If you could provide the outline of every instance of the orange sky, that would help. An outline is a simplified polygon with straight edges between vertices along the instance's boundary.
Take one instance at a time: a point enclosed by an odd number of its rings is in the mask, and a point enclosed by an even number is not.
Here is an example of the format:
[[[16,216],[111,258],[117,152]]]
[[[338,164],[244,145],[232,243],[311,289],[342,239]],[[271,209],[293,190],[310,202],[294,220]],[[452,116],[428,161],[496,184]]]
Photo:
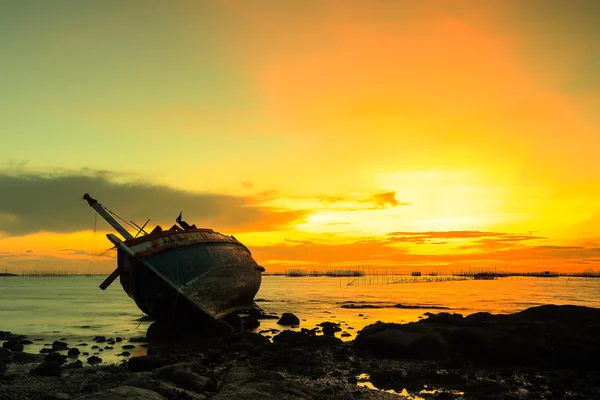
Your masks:
[[[235,236],[249,246],[258,262],[272,272],[293,267],[363,266],[443,271],[471,268],[578,271],[600,268],[600,125],[599,2],[581,0],[577,7],[558,2],[521,1],[341,2],[249,2],[228,0],[207,4],[180,2],[121,6],[111,2],[91,6],[67,0],[42,11],[16,4],[0,17],[0,43],[7,60],[0,68],[9,83],[0,95],[2,144],[0,157],[0,268],[16,272],[36,268],[101,272],[113,269],[116,260],[104,235],[110,229],[101,220],[94,236],[94,216],[78,198],[87,191],[117,213],[141,223],[170,225],[182,208],[190,221]]]

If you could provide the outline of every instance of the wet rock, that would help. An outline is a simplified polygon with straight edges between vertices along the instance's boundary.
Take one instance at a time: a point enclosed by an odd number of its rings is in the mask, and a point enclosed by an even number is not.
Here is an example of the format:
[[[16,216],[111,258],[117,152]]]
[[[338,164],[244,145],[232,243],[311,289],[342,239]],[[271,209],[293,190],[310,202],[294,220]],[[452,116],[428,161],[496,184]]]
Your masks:
[[[133,345],[125,345],[121,346],[123,348],[121,349],[129,350],[133,349],[137,346]]]
[[[157,393],[149,390],[130,386],[120,386],[112,389],[104,390],[77,398],[77,400],[121,400],[119,399],[128,400],[164,400],[165,398]]]
[[[53,361],[49,362],[44,361],[35,368],[29,371],[32,374],[46,376],[60,376],[62,372],[61,367],[59,363]]]
[[[64,342],[60,341],[54,341],[52,344],[52,346],[53,350],[57,351],[62,350],[67,350],[68,348],[68,344]]]
[[[283,313],[280,318],[277,322],[277,324],[287,326],[298,325],[301,323],[300,322],[299,318],[295,315],[291,313]]]
[[[114,348],[111,346],[105,346],[104,349],[107,350],[111,350]]]
[[[296,383],[290,380],[289,381],[280,375],[272,376],[265,374],[258,376],[243,367],[233,367],[224,376],[221,390],[214,396],[210,399],[221,400],[252,400],[256,399],[275,400],[290,400],[313,399],[312,395],[306,391]]]
[[[106,337],[104,336],[95,336],[93,340],[98,343],[106,342]]]
[[[116,356],[121,356],[126,357],[130,356],[130,352],[124,351],[124,352],[116,354]]]
[[[82,345],[84,347],[89,345],[86,343],[80,343],[78,344],[76,345],[81,347]]]
[[[600,356],[600,342],[596,339],[600,333],[600,309],[577,306],[559,306],[547,305],[532,308],[510,315],[482,313],[473,314],[465,318],[458,314],[441,313],[437,314],[428,314],[428,318],[415,322],[401,325],[377,323],[366,327],[360,332],[354,343],[356,347],[369,350],[377,356],[403,358],[442,359],[448,358],[492,365],[525,365],[554,368],[577,368],[583,370],[592,370],[597,367],[597,360]]]
[[[4,348],[0,348],[0,362],[10,362],[12,359],[14,355],[9,349]]]
[[[44,355],[42,354],[35,354],[24,352],[14,352],[12,361],[16,363],[39,363],[43,361],[44,361]]]
[[[12,352],[23,351],[23,344],[22,344],[18,341],[12,341],[12,340],[3,343],[3,348],[11,350]]]
[[[54,352],[55,351],[51,348],[42,348],[39,352],[43,354]]]
[[[211,385],[211,380],[209,377],[203,376],[193,372],[188,368],[190,366],[183,364],[173,364],[175,365],[170,365],[159,368],[154,371],[154,376],[160,379],[169,381],[175,384],[179,387],[197,392],[201,392]]]
[[[328,322],[323,322],[316,325],[319,326],[323,329],[322,330],[323,334],[327,336],[334,336],[335,332],[338,332],[342,330],[339,324],[337,323],[326,321]]]
[[[151,371],[155,369],[159,368],[165,365],[167,363],[162,358],[155,356],[147,355],[145,356],[133,357],[129,359],[128,364],[128,369],[132,371]]]
[[[92,355],[94,356],[90,356],[92,357],[87,358],[87,362],[92,365],[96,365],[102,362],[102,359],[99,357]]]
[[[314,347],[324,347],[341,344],[342,340],[333,336],[316,336],[310,333],[290,331],[284,331],[273,337],[273,342],[276,343],[286,344],[296,346],[308,345]]]
[[[128,342],[130,342],[135,343],[146,342],[148,341],[146,337],[133,337],[128,340]]]
[[[44,361],[47,362],[54,362],[58,364],[63,364],[67,362],[67,357],[58,353],[54,352],[48,354],[44,357]]]
[[[90,348],[93,349],[99,349],[99,346],[98,345],[94,345]]]
[[[72,363],[67,364],[64,368],[72,369],[76,369],[81,368],[83,367],[83,363],[81,360],[77,360]]]
[[[67,356],[70,357],[76,357],[80,354],[80,350],[78,348],[74,347],[70,349],[69,349],[67,353]]]
[[[123,339],[120,337],[116,337],[115,340],[117,342],[121,342]]]

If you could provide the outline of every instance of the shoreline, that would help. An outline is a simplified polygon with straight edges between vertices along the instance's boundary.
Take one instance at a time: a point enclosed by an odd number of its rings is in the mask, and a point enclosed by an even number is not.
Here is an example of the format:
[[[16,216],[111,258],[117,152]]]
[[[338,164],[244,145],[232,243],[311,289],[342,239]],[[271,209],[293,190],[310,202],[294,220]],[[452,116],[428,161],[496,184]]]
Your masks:
[[[510,314],[475,313],[466,317],[445,312],[427,313],[427,318],[404,324],[376,322],[363,328],[355,340],[343,342],[339,337],[340,325],[334,322],[322,322],[316,329],[305,327],[300,331],[282,330],[269,339],[258,333],[237,333],[221,338],[200,337],[197,332],[182,333],[166,338],[138,338],[134,340],[94,337],[95,345],[147,346],[147,356],[126,356],[122,364],[88,366],[87,357],[78,344],[52,343],[54,350],[43,354],[26,353],[31,338],[0,332],[4,348],[0,350],[0,399],[22,400],[42,398],[48,400],[132,398],[167,399],[270,399],[398,399],[398,393],[423,399],[438,398],[453,399],[600,398],[600,342],[600,309],[580,306],[559,306],[545,305]],[[79,348],[79,357],[65,357],[71,348]]]

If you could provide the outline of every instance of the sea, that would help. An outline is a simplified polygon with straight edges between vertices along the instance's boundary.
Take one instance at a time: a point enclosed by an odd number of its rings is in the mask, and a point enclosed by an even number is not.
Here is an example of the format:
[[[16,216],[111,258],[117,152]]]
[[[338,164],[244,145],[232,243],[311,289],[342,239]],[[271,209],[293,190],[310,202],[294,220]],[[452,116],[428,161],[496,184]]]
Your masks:
[[[477,312],[514,313],[530,307],[547,304],[563,305],[568,304],[600,308],[600,278],[540,277],[510,277],[491,280],[458,280],[438,278],[430,280],[422,278],[384,279],[378,276],[357,278],[264,276],[261,287],[256,297],[257,304],[267,313],[280,315],[285,312],[292,312],[301,320],[298,328],[287,328],[277,325],[277,319],[262,320],[256,332],[272,330],[311,328],[324,321],[340,323],[344,340],[352,340],[362,328],[377,321],[404,323],[418,320],[428,312],[448,312],[466,315]],[[122,362],[121,346],[133,337],[144,337],[151,323],[128,296],[117,281],[104,291],[97,287],[105,278],[101,276],[41,277],[11,277],[0,277],[0,330],[26,335],[34,342],[26,346],[25,351],[36,353],[56,340],[66,341],[70,347],[87,343],[90,355],[97,353],[105,362],[114,363]],[[106,349],[102,342],[98,349],[91,350],[95,336],[122,337],[124,341]],[[143,343],[136,342],[134,350],[128,350],[132,356],[145,354],[146,350]]]

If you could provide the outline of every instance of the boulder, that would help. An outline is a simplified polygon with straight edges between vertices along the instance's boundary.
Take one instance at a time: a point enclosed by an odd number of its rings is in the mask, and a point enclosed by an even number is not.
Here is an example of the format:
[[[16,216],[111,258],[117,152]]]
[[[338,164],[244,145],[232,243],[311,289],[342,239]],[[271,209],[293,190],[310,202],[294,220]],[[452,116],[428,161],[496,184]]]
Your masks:
[[[169,365],[159,368],[154,371],[154,375],[159,379],[169,381],[175,384],[179,387],[197,392],[201,392],[211,385],[211,379],[193,372],[184,364],[175,364],[173,365]]]
[[[295,315],[291,313],[283,313],[280,318],[277,322],[277,324],[287,326],[299,325],[301,323],[300,322],[299,318]]]
[[[87,359],[87,362],[92,365],[96,365],[102,362],[103,361],[101,358],[94,355]]]
[[[53,361],[49,362],[44,361],[35,368],[29,371],[32,374],[47,376],[60,376],[62,372],[61,367],[59,363]]]
[[[70,349],[69,348],[67,355],[69,357],[76,357],[80,354],[80,350],[78,348],[74,347]]]
[[[52,349],[56,351],[63,350],[67,350],[68,348],[68,344],[64,342],[60,341],[54,341],[52,344]]]
[[[165,398],[157,393],[149,390],[130,386],[121,386],[112,389],[104,390],[77,398],[77,400],[164,400]]]
[[[128,364],[128,369],[132,371],[139,371],[137,372],[146,371],[151,371],[155,369],[159,368],[165,365],[167,363],[162,358],[155,356],[147,355],[145,356],[133,357],[129,359]]]

